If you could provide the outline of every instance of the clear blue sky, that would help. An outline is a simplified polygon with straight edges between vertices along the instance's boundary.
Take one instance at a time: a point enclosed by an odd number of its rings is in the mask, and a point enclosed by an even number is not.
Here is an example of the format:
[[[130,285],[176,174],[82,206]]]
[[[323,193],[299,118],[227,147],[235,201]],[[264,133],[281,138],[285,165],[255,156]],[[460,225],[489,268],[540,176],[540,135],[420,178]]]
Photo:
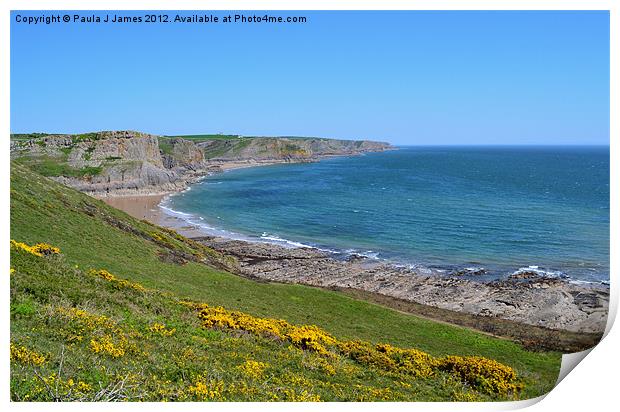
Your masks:
[[[307,24],[200,25],[174,24],[62,24],[28,26],[14,21],[17,14],[39,16],[42,12],[12,12],[11,35],[11,132],[82,132],[102,130],[131,129],[160,134],[231,133],[249,135],[290,135],[377,139],[399,144],[609,144],[609,13],[591,12],[294,12],[308,17]]]

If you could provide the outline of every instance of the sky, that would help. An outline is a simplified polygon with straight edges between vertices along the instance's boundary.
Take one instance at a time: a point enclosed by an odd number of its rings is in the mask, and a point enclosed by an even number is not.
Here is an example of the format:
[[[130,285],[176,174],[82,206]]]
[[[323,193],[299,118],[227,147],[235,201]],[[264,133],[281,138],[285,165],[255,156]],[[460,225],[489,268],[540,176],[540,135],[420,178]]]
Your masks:
[[[247,135],[287,135],[382,140],[401,145],[530,144],[609,144],[609,13],[604,11],[406,12],[269,12],[273,15],[306,16],[305,24],[252,24],[114,23],[30,25],[16,22],[16,16],[39,16],[56,12],[13,12],[11,18],[11,132],[16,133],[42,132],[69,133],[127,129],[165,135],[224,133]],[[223,18],[229,12],[209,13]],[[141,15],[145,13],[119,12],[124,15]],[[115,12],[97,12],[102,17]]]

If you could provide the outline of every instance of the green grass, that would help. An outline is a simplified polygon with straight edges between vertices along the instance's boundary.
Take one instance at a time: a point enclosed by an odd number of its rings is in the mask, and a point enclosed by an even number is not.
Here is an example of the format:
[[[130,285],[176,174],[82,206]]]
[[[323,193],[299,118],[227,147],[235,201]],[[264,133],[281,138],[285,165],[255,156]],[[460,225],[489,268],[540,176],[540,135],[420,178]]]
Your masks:
[[[10,134],[10,140],[16,140],[23,141],[40,138],[43,137],[52,135],[54,134],[46,133],[19,133],[15,134]]]
[[[172,390],[191,383],[196,374],[212,367],[227,385],[241,383],[236,367],[244,358],[269,363],[271,378],[299,394],[305,386],[324,399],[361,399],[353,383],[374,388],[390,388],[396,400],[449,400],[463,388],[443,376],[408,381],[412,388],[400,387],[394,379],[371,368],[362,368],[358,375],[327,376],[304,366],[304,359],[313,364],[321,361],[308,354],[295,354],[293,359],[286,358],[282,344],[255,337],[200,329],[192,317],[159,295],[137,299],[126,291],[107,292],[99,280],[90,278],[81,270],[105,268],[117,276],[178,297],[239,310],[254,316],[280,318],[296,324],[315,324],[341,339],[361,339],[375,343],[383,342],[406,348],[418,348],[435,356],[452,355],[476,355],[494,359],[514,368],[525,384],[521,399],[539,396],[552,388],[558,375],[561,357],[559,353],[536,353],[527,351],[517,344],[458,327],[434,322],[354,299],[339,293],[298,285],[259,283],[213,268],[232,264],[216,253],[143,221],[138,221],[102,202],[50,181],[17,164],[11,164],[11,239],[30,244],[46,242],[62,249],[62,257],[54,261],[12,252],[12,265],[17,271],[12,277],[12,339],[28,343],[40,350],[47,350],[56,361],[63,340],[48,330],[49,326],[42,324],[48,305],[63,305],[87,307],[118,320],[128,334],[134,326],[141,330],[154,319],[178,326],[178,339],[171,337],[164,343],[147,342],[164,360],[137,357],[133,359],[135,371],[147,369],[157,376],[174,377],[175,385],[160,385],[162,390]],[[91,360],[98,360],[100,366],[111,365],[122,371],[133,368],[129,360],[115,362],[95,356],[84,346],[76,349],[76,364],[89,365]],[[186,370],[171,363],[171,355],[188,348],[200,353],[197,363]],[[228,392],[227,399],[264,399],[271,390],[269,384],[260,391],[249,393]],[[190,345],[198,334],[209,341],[208,348]],[[298,375],[309,381],[296,384],[277,380]],[[102,373],[86,368],[83,378],[93,380]],[[327,384],[344,384],[350,381],[352,385],[342,393]],[[181,256],[185,263],[180,265],[160,256]],[[343,370],[360,367],[341,358]],[[152,391],[158,390],[152,380],[142,382]],[[200,256],[206,256],[211,265],[201,263]],[[155,394],[150,392],[147,399],[160,399]],[[482,394],[483,399],[502,399]],[[26,379],[22,375],[16,374],[14,379]],[[105,382],[114,379],[106,374]]]
[[[36,172],[44,176],[51,177],[63,176],[80,178],[97,175],[101,173],[103,167],[95,167],[89,166],[77,169],[71,166],[66,162],[66,158],[71,151],[62,150],[63,156],[61,158],[46,156],[29,157],[25,156],[17,160],[15,162],[27,165]]]
[[[169,140],[171,139],[164,137],[159,137],[158,140],[159,147],[161,152],[168,155],[172,155],[173,150],[172,145]]]
[[[73,143],[76,144],[80,142],[97,140],[101,137],[99,137],[99,133],[95,132],[89,132],[91,133],[86,133],[71,135]]]

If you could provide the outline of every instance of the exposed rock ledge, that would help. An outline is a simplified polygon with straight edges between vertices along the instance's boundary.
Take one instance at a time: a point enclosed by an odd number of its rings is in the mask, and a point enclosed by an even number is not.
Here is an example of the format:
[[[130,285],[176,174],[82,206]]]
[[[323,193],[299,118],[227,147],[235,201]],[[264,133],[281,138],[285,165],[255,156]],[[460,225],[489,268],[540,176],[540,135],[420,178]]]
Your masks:
[[[303,284],[327,288],[359,290],[447,310],[467,313],[481,317],[496,318],[551,329],[582,333],[601,334],[606,324],[609,296],[609,288],[595,286],[589,287],[572,284],[560,279],[541,277],[522,279],[512,278],[502,281],[481,283],[461,278],[441,276],[437,273],[421,274],[413,270],[394,266],[387,263],[361,258],[344,261],[334,259],[327,253],[311,248],[299,248],[291,249],[272,244],[252,243],[213,237],[196,238],[209,246],[226,254],[233,255],[239,260],[240,274],[251,278],[272,281]]]

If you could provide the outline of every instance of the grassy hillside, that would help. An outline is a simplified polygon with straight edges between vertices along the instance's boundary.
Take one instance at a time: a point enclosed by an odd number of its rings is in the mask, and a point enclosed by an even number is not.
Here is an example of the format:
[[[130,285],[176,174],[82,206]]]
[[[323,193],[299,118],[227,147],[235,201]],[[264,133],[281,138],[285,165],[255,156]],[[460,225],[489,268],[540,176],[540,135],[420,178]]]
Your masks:
[[[92,198],[55,183],[18,164],[11,165],[11,238],[20,243],[11,247],[11,391],[13,400],[91,399],[108,400],[492,400],[535,397],[551,389],[559,371],[560,353],[529,353],[513,342],[411,316],[336,293],[303,286],[259,283],[225,272],[236,263],[205,247],[166,230],[135,219]],[[29,247],[41,242],[60,248],[58,254],[52,249]],[[488,359],[450,357],[446,355],[484,357]]]

